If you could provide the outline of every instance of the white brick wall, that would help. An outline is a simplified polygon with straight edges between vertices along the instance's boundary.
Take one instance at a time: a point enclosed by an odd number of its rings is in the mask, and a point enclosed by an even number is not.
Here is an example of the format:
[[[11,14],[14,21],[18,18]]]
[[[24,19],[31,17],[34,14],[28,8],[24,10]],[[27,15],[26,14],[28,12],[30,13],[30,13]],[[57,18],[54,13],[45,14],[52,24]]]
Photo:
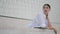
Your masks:
[[[20,17],[24,18],[33,19],[37,13],[41,11],[42,9],[42,5],[46,3],[50,4],[52,7],[52,9],[50,13],[50,17],[52,22],[60,22],[59,20],[60,20],[59,16],[60,18],[59,13],[60,15],[60,0],[54,0],[56,1],[52,0],[0,0],[0,15],[4,15],[16,17],[22,18]]]

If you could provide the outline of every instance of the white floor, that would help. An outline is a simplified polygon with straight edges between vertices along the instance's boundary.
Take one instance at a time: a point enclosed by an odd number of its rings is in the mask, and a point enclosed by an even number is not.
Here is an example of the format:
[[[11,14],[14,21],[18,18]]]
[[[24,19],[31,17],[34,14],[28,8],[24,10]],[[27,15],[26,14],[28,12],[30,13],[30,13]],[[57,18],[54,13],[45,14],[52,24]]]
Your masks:
[[[47,30],[42,30],[36,29],[26,28],[25,25],[27,25],[27,24],[32,22],[27,20],[22,20],[9,18],[0,17],[0,34],[54,34],[54,32],[50,30],[45,29]],[[60,31],[59,27],[60,29],[60,24],[58,24],[54,23],[54,24],[57,28],[58,34],[60,34],[60,32],[58,31]]]
[[[0,30],[0,34],[54,34],[53,31],[48,31],[50,32],[46,31],[48,32],[43,31],[37,32],[39,31],[26,31],[20,30],[16,30],[4,29],[5,30]]]

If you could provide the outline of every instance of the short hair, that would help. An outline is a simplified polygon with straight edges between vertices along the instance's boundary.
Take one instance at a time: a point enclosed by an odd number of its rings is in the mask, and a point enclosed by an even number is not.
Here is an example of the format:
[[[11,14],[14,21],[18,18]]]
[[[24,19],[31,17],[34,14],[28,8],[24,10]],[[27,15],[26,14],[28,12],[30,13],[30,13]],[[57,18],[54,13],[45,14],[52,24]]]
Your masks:
[[[52,7],[48,4],[44,4],[43,7],[43,9],[46,5],[47,6],[50,8]]]

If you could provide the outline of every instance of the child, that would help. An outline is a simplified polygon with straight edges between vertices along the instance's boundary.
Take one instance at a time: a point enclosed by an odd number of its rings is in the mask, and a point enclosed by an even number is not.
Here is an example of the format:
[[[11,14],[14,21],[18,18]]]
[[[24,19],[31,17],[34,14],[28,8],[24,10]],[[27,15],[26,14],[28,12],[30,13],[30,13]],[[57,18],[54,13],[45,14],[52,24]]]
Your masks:
[[[33,21],[33,24],[32,22],[31,27],[36,28],[43,29],[47,29],[52,30],[56,33],[54,34],[57,34],[57,32],[55,28],[53,27],[52,26],[49,19],[48,15],[51,9],[51,6],[48,4],[44,4],[43,7],[43,12],[39,13]]]

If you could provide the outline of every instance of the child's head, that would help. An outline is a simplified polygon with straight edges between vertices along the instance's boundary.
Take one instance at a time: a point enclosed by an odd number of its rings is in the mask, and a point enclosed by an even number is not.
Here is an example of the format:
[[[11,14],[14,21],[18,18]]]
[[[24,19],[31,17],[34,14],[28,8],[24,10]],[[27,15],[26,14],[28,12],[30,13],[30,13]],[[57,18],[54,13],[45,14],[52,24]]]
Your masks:
[[[48,4],[44,4],[43,6],[43,10],[45,15],[48,15],[49,12],[51,8],[52,7]]]

